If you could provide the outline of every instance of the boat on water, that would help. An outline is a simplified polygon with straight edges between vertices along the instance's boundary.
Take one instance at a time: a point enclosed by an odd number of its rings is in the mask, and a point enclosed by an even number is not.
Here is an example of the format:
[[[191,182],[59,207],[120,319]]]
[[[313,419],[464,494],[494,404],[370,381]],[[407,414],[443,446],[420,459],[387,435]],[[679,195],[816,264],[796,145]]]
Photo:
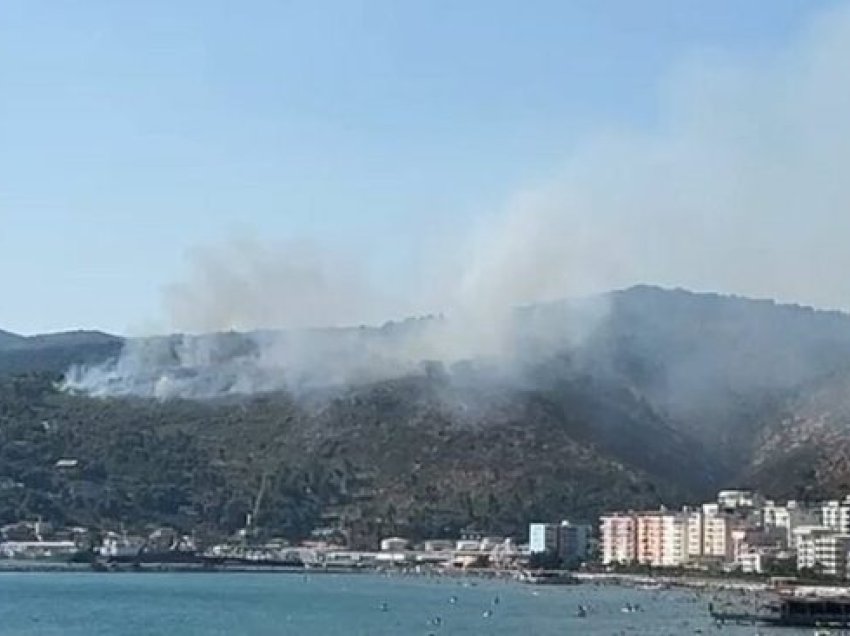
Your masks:
[[[778,626],[824,628],[850,628],[850,596],[811,596],[781,595],[776,603],[765,607],[766,611],[752,612],[716,611],[711,604],[709,610],[712,618],[720,623],[749,624],[758,624]]]
[[[539,585],[572,585],[580,583],[580,580],[568,572],[564,571],[528,571],[522,572],[518,578],[521,582]]]

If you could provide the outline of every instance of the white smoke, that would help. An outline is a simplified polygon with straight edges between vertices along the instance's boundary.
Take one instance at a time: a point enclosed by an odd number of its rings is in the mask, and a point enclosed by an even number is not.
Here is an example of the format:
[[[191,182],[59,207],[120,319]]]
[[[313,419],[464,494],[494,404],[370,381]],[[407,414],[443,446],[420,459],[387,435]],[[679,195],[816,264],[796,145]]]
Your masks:
[[[356,324],[369,324],[385,319],[390,308],[389,303],[370,282],[356,254],[344,254],[307,241],[263,242],[254,237],[239,237],[218,245],[197,247],[189,256],[189,270],[186,280],[168,286],[164,291],[164,304],[172,325],[176,330],[203,333],[233,329],[242,330],[269,328],[301,329]]]
[[[199,333],[225,329],[298,328],[376,323],[425,304],[449,317],[407,326],[382,339],[355,330],[339,332],[331,341],[299,337],[255,339],[249,353],[239,356],[230,390],[249,391],[268,383],[241,380],[260,367],[260,376],[277,378],[273,385],[308,377],[340,382],[409,372],[425,359],[452,361],[477,356],[513,357],[517,347],[514,306],[583,295],[642,282],[771,297],[829,307],[850,308],[850,253],[845,244],[850,231],[850,56],[850,3],[821,14],[784,52],[766,60],[696,56],[675,67],[659,100],[660,123],[654,131],[609,131],[592,136],[570,154],[555,179],[517,194],[501,214],[480,225],[452,260],[448,277],[434,268],[426,286],[403,299],[392,299],[362,273],[367,269],[315,246],[244,241],[199,250],[187,280],[168,289],[165,302],[176,329]],[[100,393],[134,385],[129,377],[148,374],[150,359],[134,351],[135,344],[104,380],[103,369],[75,371],[76,386]],[[584,337],[605,311],[597,305],[572,324],[545,325],[553,342],[568,344]],[[193,355],[177,357],[176,367],[163,377],[192,376],[198,366]],[[166,379],[159,390],[180,394],[180,385]]]
[[[612,131],[594,136],[572,155],[556,179],[518,197],[495,231],[484,236],[484,245],[467,269],[470,293],[482,292],[485,298],[534,299],[564,292],[587,293],[644,282],[770,297],[833,308],[850,308],[850,256],[845,237],[850,235],[850,180],[845,172],[850,160],[850,6],[848,2],[816,19],[786,51],[772,59],[696,57],[676,67],[661,98],[660,126],[651,133]]]

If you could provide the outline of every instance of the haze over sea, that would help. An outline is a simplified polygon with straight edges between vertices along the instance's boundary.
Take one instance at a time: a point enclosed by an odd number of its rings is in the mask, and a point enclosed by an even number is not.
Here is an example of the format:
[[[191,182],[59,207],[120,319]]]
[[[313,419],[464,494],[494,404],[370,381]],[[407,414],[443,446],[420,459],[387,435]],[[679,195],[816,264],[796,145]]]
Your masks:
[[[716,631],[707,611],[708,597],[684,591],[649,591],[610,586],[539,587],[500,582],[365,575],[182,574],[0,573],[0,636],[115,636],[270,635],[375,636],[433,634],[508,636],[523,633],[538,636],[636,634],[659,636]],[[751,635],[759,629],[752,626],[724,626],[722,634]],[[643,611],[627,614],[620,610],[626,603],[639,604]],[[587,619],[574,616],[579,603],[588,607]],[[785,629],[781,632],[789,636],[810,632]]]

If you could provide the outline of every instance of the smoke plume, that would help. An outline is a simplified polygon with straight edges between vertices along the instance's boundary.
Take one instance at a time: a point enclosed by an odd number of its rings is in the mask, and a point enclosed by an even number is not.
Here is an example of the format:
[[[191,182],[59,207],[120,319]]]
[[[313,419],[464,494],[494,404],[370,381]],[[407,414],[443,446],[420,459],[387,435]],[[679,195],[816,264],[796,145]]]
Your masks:
[[[239,354],[229,359],[228,379],[199,393],[246,392],[288,384],[375,378],[415,371],[423,360],[454,361],[477,357],[511,358],[517,354],[516,306],[585,295],[642,282],[724,291],[843,309],[850,307],[850,252],[845,245],[850,229],[850,73],[850,3],[820,14],[781,54],[756,58],[693,55],[673,68],[658,101],[658,124],[651,130],[610,129],[593,134],[566,156],[557,177],[518,193],[501,212],[483,220],[449,264],[450,276],[434,270],[421,277],[430,283],[402,298],[392,297],[364,275],[355,258],[346,261],[315,245],[240,241],[198,250],[186,280],[167,289],[165,303],[176,330],[197,333],[234,329],[285,329],[285,334],[246,335]],[[124,392],[163,395],[185,394],[203,356],[222,345],[201,337],[128,344],[124,358],[107,368],[73,370],[70,385],[98,393]],[[590,304],[569,324],[546,321],[535,325],[537,341],[567,346],[583,339],[605,314],[604,303]],[[347,329],[320,336],[305,327],[377,324],[388,318],[399,318],[424,305],[447,318],[395,324],[374,330]],[[131,379],[149,377],[140,388]]]

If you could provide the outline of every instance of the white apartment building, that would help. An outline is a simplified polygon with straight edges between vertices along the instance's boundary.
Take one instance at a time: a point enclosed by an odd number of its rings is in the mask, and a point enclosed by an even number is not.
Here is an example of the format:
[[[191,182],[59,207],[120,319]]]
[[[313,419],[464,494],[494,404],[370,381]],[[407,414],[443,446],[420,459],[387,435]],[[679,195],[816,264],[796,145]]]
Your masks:
[[[751,574],[764,572],[764,554],[759,548],[749,548],[739,553],[736,558],[736,564],[739,566],[742,573]]]
[[[636,516],[629,513],[613,513],[600,517],[600,537],[602,562],[607,565],[621,563],[633,563],[636,559]]]
[[[798,569],[810,569],[833,576],[847,577],[848,555],[850,548],[850,535],[837,532],[834,529],[822,526],[800,526],[795,531]]]
[[[786,546],[794,547],[794,531],[796,527],[818,525],[823,512],[810,507],[803,502],[790,500],[784,505],[779,505],[772,501],[766,501],[761,511],[761,523],[767,529],[777,529],[782,531]]]
[[[637,515],[636,535],[637,541],[637,552],[636,561],[641,564],[650,565],[656,567],[678,567],[688,562],[688,515],[686,511],[680,512],[660,511],[658,512],[644,512]]]
[[[848,573],[848,550],[850,550],[850,534],[829,534],[815,537],[815,560],[824,574],[846,578]]]
[[[558,525],[550,523],[533,523],[529,525],[529,552],[532,554],[540,554],[548,552],[557,552],[558,544]]]
[[[734,560],[734,545],[732,539],[733,520],[723,513],[718,504],[703,504],[702,519],[703,532],[702,543],[702,556],[708,558],[730,562]]]
[[[620,563],[636,563],[660,567],[677,567],[686,563],[689,559],[688,547],[689,511],[676,512],[663,510],[657,511],[650,511],[631,513],[618,513],[602,516],[600,525],[602,560],[605,564]]]
[[[850,533],[850,495],[843,500],[833,500],[822,502],[820,510],[821,520],[821,525],[842,533]]]
[[[698,560],[703,554],[703,512],[700,510],[692,510],[687,513],[687,536],[688,556],[690,561]]]

